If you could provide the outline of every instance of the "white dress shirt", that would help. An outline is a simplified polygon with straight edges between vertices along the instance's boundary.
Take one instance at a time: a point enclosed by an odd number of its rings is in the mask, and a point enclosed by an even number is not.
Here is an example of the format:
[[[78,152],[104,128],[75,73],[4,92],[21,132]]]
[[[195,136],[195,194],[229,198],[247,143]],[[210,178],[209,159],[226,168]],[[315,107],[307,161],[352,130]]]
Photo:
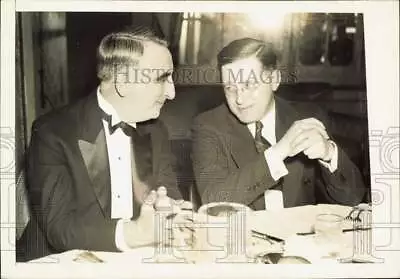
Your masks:
[[[113,134],[110,134],[108,121],[103,120],[103,125],[105,133],[110,170],[111,192],[111,219],[120,219],[117,223],[115,234],[116,247],[121,250],[127,250],[123,235],[123,224],[124,220],[129,220],[133,215],[133,199],[132,184],[131,151],[131,138],[126,135],[125,134],[120,127],[116,129]],[[98,89],[97,92],[97,98],[99,106],[105,113],[111,115],[112,125],[116,125],[120,122],[120,118],[115,110],[109,102],[107,102]]]
[[[263,123],[262,136],[272,145],[276,144],[275,123],[276,125],[276,111],[275,102],[273,102],[272,106],[266,115],[260,120]],[[266,161],[270,171],[272,177],[276,182],[282,177],[288,174],[288,171],[285,164],[281,159],[276,157],[272,152],[271,154],[271,149],[267,149],[264,153]],[[264,194],[265,204],[266,210],[278,210],[283,208],[283,198],[281,190],[267,189]],[[330,162],[329,163],[319,160],[322,165],[327,168],[333,173],[337,169],[338,153],[336,144],[332,142],[334,146],[334,153]],[[254,122],[247,125],[254,138],[256,129],[255,122]]]

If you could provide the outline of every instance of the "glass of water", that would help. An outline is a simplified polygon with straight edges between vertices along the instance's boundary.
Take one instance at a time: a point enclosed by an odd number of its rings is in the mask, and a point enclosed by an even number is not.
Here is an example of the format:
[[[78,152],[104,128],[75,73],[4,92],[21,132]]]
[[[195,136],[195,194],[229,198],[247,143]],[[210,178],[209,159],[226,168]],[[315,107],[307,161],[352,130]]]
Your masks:
[[[342,226],[344,218],[342,216],[335,214],[326,213],[317,215],[315,222],[314,228],[315,232],[315,240],[318,245],[325,253],[329,257],[335,258],[339,256],[342,245],[342,238],[343,234],[342,230]]]

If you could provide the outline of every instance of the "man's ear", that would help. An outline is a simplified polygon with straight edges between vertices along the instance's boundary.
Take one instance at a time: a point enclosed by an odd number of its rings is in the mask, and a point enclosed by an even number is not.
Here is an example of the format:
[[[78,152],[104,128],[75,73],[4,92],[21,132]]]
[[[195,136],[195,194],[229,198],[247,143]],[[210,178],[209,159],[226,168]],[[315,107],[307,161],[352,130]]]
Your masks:
[[[281,82],[281,72],[277,69],[276,69],[272,71],[271,76],[271,86],[273,91],[276,91],[278,89]]]

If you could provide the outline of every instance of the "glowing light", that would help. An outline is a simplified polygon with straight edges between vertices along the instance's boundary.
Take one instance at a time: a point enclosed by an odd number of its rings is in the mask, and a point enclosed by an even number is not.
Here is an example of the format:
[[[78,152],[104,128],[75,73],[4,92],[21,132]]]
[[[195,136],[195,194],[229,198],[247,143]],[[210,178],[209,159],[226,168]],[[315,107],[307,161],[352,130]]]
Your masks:
[[[269,11],[271,12],[256,13],[252,13],[248,15],[248,17],[250,21],[253,26],[260,29],[277,30],[281,29],[283,26],[286,14],[281,12],[282,11]]]
[[[355,34],[356,32],[356,27],[346,27],[345,32],[348,34]]]

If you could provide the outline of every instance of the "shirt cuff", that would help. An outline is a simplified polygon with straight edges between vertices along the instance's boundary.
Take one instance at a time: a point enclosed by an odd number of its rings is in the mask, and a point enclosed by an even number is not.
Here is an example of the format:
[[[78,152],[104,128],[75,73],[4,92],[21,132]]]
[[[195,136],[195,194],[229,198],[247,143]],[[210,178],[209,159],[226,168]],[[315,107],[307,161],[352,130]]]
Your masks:
[[[331,159],[330,162],[326,162],[322,160],[319,160],[320,163],[325,167],[332,173],[336,171],[337,170],[338,162],[338,149],[337,144],[330,140],[329,141],[333,146],[334,151]]]
[[[265,206],[265,210],[271,211],[275,211],[280,210],[284,208],[283,199],[283,194],[281,190],[275,190],[267,189],[264,194]]]
[[[272,151],[274,150],[270,148],[265,151],[264,155],[270,171],[272,178],[276,181],[277,181],[282,177],[288,174],[288,171],[282,159],[281,159]]]
[[[125,240],[124,237],[124,231],[123,229],[124,223],[129,221],[130,220],[120,219],[117,222],[115,232],[115,242],[117,249],[118,249],[123,252],[126,251],[130,250],[129,246],[127,245]]]

